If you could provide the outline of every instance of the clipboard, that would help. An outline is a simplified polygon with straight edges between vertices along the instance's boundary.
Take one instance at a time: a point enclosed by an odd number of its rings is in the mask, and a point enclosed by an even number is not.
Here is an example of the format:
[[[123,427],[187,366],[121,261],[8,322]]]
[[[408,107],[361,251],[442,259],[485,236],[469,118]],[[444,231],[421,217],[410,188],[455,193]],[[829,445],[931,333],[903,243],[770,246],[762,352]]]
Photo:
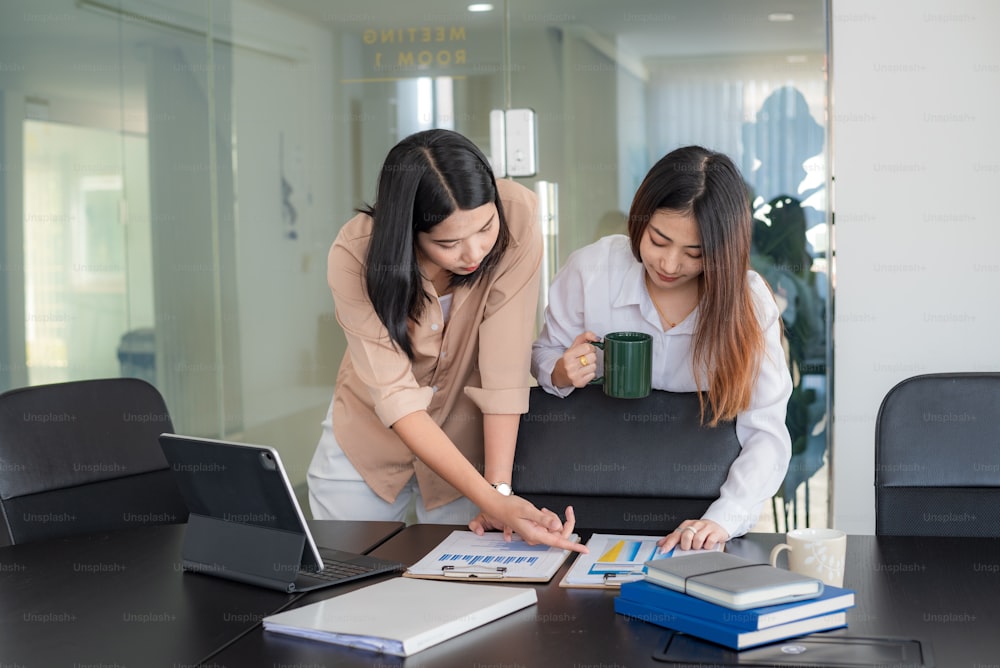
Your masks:
[[[607,589],[617,589],[625,582],[644,579],[646,569],[644,563],[649,560],[671,557],[679,557],[701,553],[706,550],[683,550],[675,548],[665,553],[661,552],[655,543],[663,536],[608,534],[594,533],[587,543],[589,554],[579,554],[571,567],[559,583],[559,587],[574,588]],[[713,551],[722,551],[722,543]]]
[[[531,546],[515,535],[511,542],[505,542],[503,532],[489,532],[480,537],[471,531],[455,530],[430,552],[403,572],[403,576],[412,578],[477,582],[548,582],[567,559],[571,551],[543,545]],[[573,534],[571,540],[578,541],[580,536]]]

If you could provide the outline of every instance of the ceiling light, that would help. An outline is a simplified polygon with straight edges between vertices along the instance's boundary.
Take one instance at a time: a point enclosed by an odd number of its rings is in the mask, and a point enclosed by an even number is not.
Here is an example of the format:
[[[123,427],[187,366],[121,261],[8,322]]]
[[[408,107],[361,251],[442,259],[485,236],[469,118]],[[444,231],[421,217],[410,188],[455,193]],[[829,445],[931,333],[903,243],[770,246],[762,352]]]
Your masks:
[[[488,12],[493,10],[494,6],[489,3],[473,3],[475,4],[470,4],[467,8],[469,12]]]
[[[795,17],[793,13],[789,12],[773,12],[768,15],[768,20],[772,22],[789,22],[794,21]]]

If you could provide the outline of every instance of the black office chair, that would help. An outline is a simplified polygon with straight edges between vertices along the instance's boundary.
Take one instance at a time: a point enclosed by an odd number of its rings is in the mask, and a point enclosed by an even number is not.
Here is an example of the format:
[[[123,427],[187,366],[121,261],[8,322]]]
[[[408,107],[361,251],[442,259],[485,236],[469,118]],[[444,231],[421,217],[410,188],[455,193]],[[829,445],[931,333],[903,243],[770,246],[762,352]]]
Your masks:
[[[878,412],[875,435],[876,534],[926,536],[1000,536],[1000,373],[938,373],[915,376],[901,381],[886,394]]]
[[[617,399],[606,396],[598,385],[578,389],[566,398],[552,396],[539,387],[531,388],[529,412],[521,417],[512,482],[516,494],[561,514],[567,505],[573,505],[580,528],[609,532],[654,531],[668,533],[686,519],[700,517],[716,498],[740,449],[733,422],[720,423],[716,428],[701,426],[697,394],[654,391],[645,399]]]
[[[0,545],[146,525],[186,522],[188,513],[158,442],[160,433],[174,431],[165,403],[155,386],[133,377],[78,381],[16,389],[0,395]]]

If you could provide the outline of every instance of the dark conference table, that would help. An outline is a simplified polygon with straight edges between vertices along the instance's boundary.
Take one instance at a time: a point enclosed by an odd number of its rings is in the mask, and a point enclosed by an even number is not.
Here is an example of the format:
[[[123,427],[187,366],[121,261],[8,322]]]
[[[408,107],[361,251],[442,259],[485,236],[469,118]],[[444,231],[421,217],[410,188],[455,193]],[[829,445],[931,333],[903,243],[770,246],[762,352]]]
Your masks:
[[[207,666],[238,668],[286,666],[345,666],[372,667],[407,666],[482,668],[516,668],[551,667],[600,668],[671,665],[653,660],[653,653],[663,648],[670,631],[613,613],[614,591],[561,588],[558,583],[568,568],[569,560],[549,583],[537,587],[538,604],[403,659],[274,634],[257,628],[210,658]],[[937,668],[981,668],[998,666],[1000,659],[1000,634],[995,621],[1000,618],[1000,539],[850,536],[848,542],[846,586],[856,590],[856,606],[848,612],[848,628],[823,635],[916,639]],[[376,556],[413,564],[456,527],[416,524],[403,530],[371,553]],[[766,558],[772,546],[783,540],[781,534],[753,534],[730,542],[726,550],[744,556]],[[706,643],[704,665],[734,665],[735,653]],[[296,606],[328,597],[328,593],[306,595]]]
[[[651,657],[665,645],[670,631],[613,613],[614,591],[559,588],[569,560],[548,584],[534,585],[539,603],[404,659],[264,632],[259,620],[279,609],[307,604],[375,582],[373,578],[302,595],[290,595],[180,571],[178,559],[183,526],[167,526],[0,548],[0,667],[194,667],[221,668],[355,666],[378,668],[406,666],[485,668],[666,666]],[[845,585],[857,591],[857,606],[848,612],[848,627],[823,636],[915,638],[939,668],[998,666],[1000,637],[994,622],[1000,617],[1000,539],[851,536]],[[418,524],[401,530],[395,523],[318,523],[317,542],[357,551],[413,564],[456,527]],[[781,534],[753,534],[730,542],[727,550],[746,556],[764,558]],[[714,666],[737,665],[738,655],[705,643],[703,660]]]
[[[184,573],[179,564],[184,525],[166,525],[24,544],[0,548],[0,668],[82,668],[90,666],[105,668],[193,667],[246,632],[260,629],[260,619],[295,602],[302,594],[287,594],[208,576]],[[359,553],[370,551],[405,526],[397,522],[310,522],[317,544]]]

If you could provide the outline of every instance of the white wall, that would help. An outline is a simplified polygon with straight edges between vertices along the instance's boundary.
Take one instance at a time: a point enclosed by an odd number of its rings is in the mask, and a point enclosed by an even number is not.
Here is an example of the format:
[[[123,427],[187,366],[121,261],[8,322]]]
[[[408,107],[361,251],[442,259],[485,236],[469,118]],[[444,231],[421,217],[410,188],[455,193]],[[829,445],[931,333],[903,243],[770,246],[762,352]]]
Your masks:
[[[1000,283],[996,192],[1000,183],[1000,42],[995,35],[1000,22],[1000,4],[989,0],[832,0],[832,107],[836,274],[834,337],[835,370],[833,468],[833,525],[853,533],[874,533],[874,426],[881,399],[894,384],[909,376],[932,372],[998,370],[1000,318],[996,296]]]

